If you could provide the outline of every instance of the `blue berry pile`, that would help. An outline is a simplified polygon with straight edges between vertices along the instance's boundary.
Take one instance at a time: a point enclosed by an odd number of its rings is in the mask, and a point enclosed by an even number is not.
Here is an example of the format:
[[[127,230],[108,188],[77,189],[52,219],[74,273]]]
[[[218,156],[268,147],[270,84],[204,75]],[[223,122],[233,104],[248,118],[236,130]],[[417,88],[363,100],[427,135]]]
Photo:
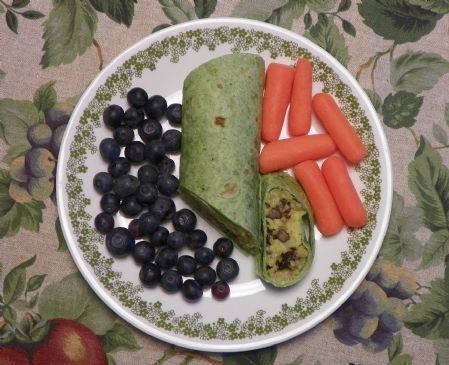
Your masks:
[[[233,242],[226,238],[220,238],[213,244],[213,249],[206,247],[207,239],[206,233],[197,227],[197,216],[189,209],[177,210],[173,198],[178,192],[179,180],[173,173],[176,166],[170,155],[181,152],[182,133],[176,129],[163,130],[161,123],[165,117],[171,125],[177,127],[181,126],[182,108],[180,104],[167,105],[166,99],[159,95],[150,96],[141,88],[132,88],[127,95],[127,100],[130,106],[126,111],[118,105],[110,105],[104,110],[103,117],[104,124],[112,131],[112,137],[103,139],[99,145],[99,153],[108,164],[107,171],[98,172],[93,179],[94,189],[101,195],[100,204],[102,211],[95,217],[94,224],[99,233],[105,234],[106,249],[115,257],[133,256],[136,262],[141,265],[139,276],[141,283],[147,287],[154,287],[158,285],[167,293],[181,292],[183,297],[190,302],[201,299],[204,288],[211,288],[212,297],[220,300],[228,297],[230,291],[228,282],[234,280],[240,270],[236,261],[229,257],[233,250]],[[115,227],[114,214],[119,213],[132,219],[127,227]],[[192,249],[193,255],[179,255],[184,248]],[[170,233],[164,224],[171,221],[175,230]],[[131,172],[131,166],[139,166],[136,177]],[[211,266],[216,258],[218,262],[215,269]],[[142,141],[134,139],[138,135]]]

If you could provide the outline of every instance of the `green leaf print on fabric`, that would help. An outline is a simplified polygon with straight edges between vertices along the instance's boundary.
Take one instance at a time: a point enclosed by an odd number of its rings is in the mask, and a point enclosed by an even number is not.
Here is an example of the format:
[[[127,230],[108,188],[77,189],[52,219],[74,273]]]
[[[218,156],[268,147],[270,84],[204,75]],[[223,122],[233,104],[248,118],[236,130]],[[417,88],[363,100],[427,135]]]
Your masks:
[[[93,7],[98,11],[104,13],[112,20],[120,24],[124,24],[128,27],[131,26],[134,15],[134,8],[136,1],[134,0],[89,0]]]
[[[449,235],[448,224],[449,202],[449,170],[443,163],[441,156],[430,144],[424,137],[421,137],[420,146],[415,155],[415,159],[409,165],[409,187],[411,191],[415,196],[422,213],[423,225],[433,232],[430,238],[424,248],[421,266],[422,269],[441,263],[441,259],[449,253]]]
[[[383,120],[386,125],[391,128],[396,129],[413,126],[416,122],[416,118],[419,112],[423,102],[423,97],[406,91],[400,91],[394,94],[390,94],[386,97],[382,108],[383,114]]]
[[[43,275],[35,275],[30,278],[29,279],[27,283],[26,290],[26,294],[37,290],[41,287],[47,275],[45,274],[41,274]]]
[[[217,0],[194,0],[195,8],[195,12],[198,18],[206,18],[211,16],[215,10],[217,4]]]
[[[393,87],[396,91],[403,90],[416,94],[420,94],[422,91],[429,90],[434,87],[440,77],[449,71],[449,62],[437,54],[433,53],[419,52],[409,51],[391,62],[390,77],[390,81]]]
[[[5,277],[3,283],[3,300],[5,304],[11,304],[15,302],[24,292],[26,287],[26,268],[34,264],[36,257],[36,255],[31,258],[23,262],[17,266],[12,269]]]
[[[393,339],[389,346],[387,350],[389,359],[390,361],[392,360],[402,352],[403,348],[403,341],[402,336],[399,332],[398,334],[394,335]]]
[[[163,13],[172,21],[172,24],[176,24],[184,22],[195,19],[197,19],[194,6],[187,0],[159,0],[159,2],[162,6]]]
[[[0,99],[0,137],[8,144],[12,146],[25,145],[30,146],[27,140],[27,133],[29,126],[38,123],[39,119],[38,111],[33,103],[29,101],[6,99]]]
[[[338,12],[348,11],[351,6],[351,0],[342,0],[340,3],[338,8]]]
[[[50,81],[37,89],[34,94],[33,98],[33,102],[36,107],[39,111],[45,111],[51,108],[56,104],[57,100],[57,95],[55,89],[54,90],[55,81]]]
[[[108,354],[106,354],[107,364],[108,365],[117,365],[117,363],[115,359],[112,355]]]
[[[256,364],[261,365],[273,365],[276,359],[277,355],[277,347],[275,346],[262,349],[253,351],[237,353],[223,354],[223,365],[252,365]]]
[[[142,348],[135,339],[132,333],[129,328],[124,325],[120,323],[115,323],[112,328],[107,331],[101,338],[101,341],[103,345],[105,352],[130,351],[136,351]]]
[[[436,359],[436,364],[440,364],[441,365],[445,364],[449,364],[449,340],[442,339],[438,339],[433,341],[433,345],[435,352],[437,360]]]
[[[289,363],[283,365],[302,365],[304,357],[304,355],[302,354],[300,355],[296,358],[296,359]],[[316,365],[316,364],[317,363],[313,364]]]
[[[334,23],[332,17],[330,20],[326,17],[320,17],[317,23],[309,28],[309,30],[305,33],[305,37],[311,40],[315,43],[323,48],[330,53],[346,67],[350,58],[348,51],[348,48],[345,43],[345,39]]]
[[[43,290],[39,299],[39,312],[43,318],[47,320],[57,318],[62,318],[71,319],[87,326],[97,335],[104,335],[108,330],[112,328],[113,324],[116,319],[116,315],[106,307],[104,303],[97,297],[78,272],[66,277],[60,281],[52,284]]]
[[[443,14],[447,14],[449,11],[449,1],[447,0],[409,0],[411,4],[419,6],[424,9],[432,11],[436,13]]]
[[[231,16],[236,17],[246,18],[264,21],[268,19],[272,14],[274,10],[280,8],[288,3],[288,0],[270,0],[266,1],[250,0],[240,0],[234,8]]]
[[[444,116],[444,120],[447,126],[449,127],[449,103],[446,103],[445,106]]]
[[[305,8],[305,0],[289,0],[288,3],[279,8],[274,10],[271,15],[266,21],[269,23],[273,24],[289,29],[291,29],[294,20],[300,18],[304,12]]]
[[[338,0],[306,0],[307,6],[313,11],[314,11],[318,13],[324,12],[328,12],[332,10],[336,7],[337,1]]]
[[[372,90],[366,89],[363,90],[367,93],[367,94],[377,113],[381,114],[382,113],[383,103],[381,98],[377,92]]]
[[[393,40],[397,44],[409,42],[415,42],[425,35],[430,33],[435,27],[436,23],[443,15],[438,14],[420,7],[411,5],[407,0],[363,0],[358,6],[359,13],[363,17],[364,23],[376,33],[386,39]]]
[[[448,142],[448,137],[446,131],[439,125],[435,123],[433,123],[432,128],[432,134],[436,141],[443,145],[446,145]]]
[[[62,252],[67,251],[68,247],[63,234],[61,225],[59,217],[58,217],[55,222],[55,228],[57,235],[59,244],[58,249],[58,251]]]
[[[411,330],[414,334],[427,339],[436,339],[449,338],[449,289],[449,284],[442,279],[438,279],[430,282],[430,289],[429,293],[421,295],[421,302],[412,306],[404,321],[405,326]]]
[[[57,0],[55,5],[44,25],[44,31],[43,38],[45,41],[43,48],[44,53],[40,63],[43,68],[71,63],[77,57],[82,54],[91,46],[97,25],[97,14],[91,4],[86,0]]]
[[[11,182],[11,178],[8,171],[0,170],[0,238],[12,236],[16,234],[21,227],[33,231],[38,231],[40,223],[42,223],[42,211],[45,207],[44,202],[33,200],[27,203],[19,203],[12,199],[9,192]]]
[[[416,207],[405,207],[403,197],[394,191],[393,202],[388,229],[383,242],[380,254],[383,258],[395,263],[397,265],[401,265],[405,260],[414,261],[421,257],[422,249],[422,245],[415,235],[421,224],[420,210]]]

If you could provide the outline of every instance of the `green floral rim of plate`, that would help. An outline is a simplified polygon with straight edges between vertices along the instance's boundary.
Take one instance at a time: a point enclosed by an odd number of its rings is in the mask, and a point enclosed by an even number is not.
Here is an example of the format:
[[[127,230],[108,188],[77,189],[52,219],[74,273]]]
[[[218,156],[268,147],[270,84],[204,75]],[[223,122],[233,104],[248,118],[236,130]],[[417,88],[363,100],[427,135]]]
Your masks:
[[[152,325],[170,332],[184,335],[191,338],[230,340],[246,339],[282,330],[287,326],[305,318],[313,313],[336,293],[340,291],[343,285],[357,267],[372,236],[372,232],[376,226],[376,216],[381,198],[381,187],[379,153],[374,141],[374,136],[368,119],[348,86],[343,83],[330,67],[296,44],[265,32],[224,26],[218,28],[202,29],[187,31],[154,43],[149,47],[133,56],[125,62],[99,87],[95,96],[83,113],[76,128],[76,133],[70,147],[70,153],[67,168],[67,185],[69,218],[84,258],[92,268],[102,284],[125,307],[135,314],[148,320]],[[144,70],[155,70],[159,61],[165,57],[170,57],[170,62],[175,63],[192,48],[195,52],[205,46],[211,51],[223,44],[232,45],[232,52],[244,52],[252,49],[260,53],[268,50],[272,58],[285,56],[293,62],[299,57],[305,57],[312,60],[314,68],[313,74],[314,80],[324,83],[323,91],[332,93],[338,99],[350,121],[368,149],[368,158],[356,169],[365,187],[361,192],[370,222],[362,229],[349,230],[349,249],[341,254],[341,262],[331,264],[331,274],[327,281],[321,284],[317,278],[313,280],[305,298],[297,298],[294,305],[282,304],[278,313],[269,317],[264,310],[259,310],[243,321],[238,319],[228,322],[222,317],[215,322],[207,323],[202,322],[200,313],[178,316],[173,310],[164,311],[161,302],[146,302],[139,295],[144,289],[139,285],[135,285],[131,282],[121,280],[121,273],[112,270],[113,259],[102,255],[98,250],[99,244],[105,239],[93,229],[92,218],[86,211],[91,202],[84,194],[81,174],[85,174],[88,169],[85,164],[88,153],[95,154],[97,150],[94,128],[100,128],[102,112],[111,100],[112,96],[118,94],[123,98],[131,86],[133,78],[140,78]]]

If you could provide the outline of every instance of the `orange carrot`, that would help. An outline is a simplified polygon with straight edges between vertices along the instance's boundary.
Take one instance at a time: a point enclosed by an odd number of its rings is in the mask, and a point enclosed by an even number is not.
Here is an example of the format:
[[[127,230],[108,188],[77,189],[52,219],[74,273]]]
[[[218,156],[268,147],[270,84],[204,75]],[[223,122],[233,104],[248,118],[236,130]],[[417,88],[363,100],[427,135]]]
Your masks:
[[[317,135],[312,135],[293,137],[272,142],[265,145],[260,155],[259,164],[259,172],[264,173],[280,170],[291,167],[305,160],[311,160],[320,159],[328,156],[336,151],[336,146],[332,139],[327,134],[319,134]]]
[[[322,164],[322,173],[324,177],[345,223],[349,227],[357,228],[365,225],[368,221],[368,217],[358,194],[353,184],[349,175],[344,160],[336,156],[331,156]]]
[[[343,227],[343,221],[336,204],[321,172],[316,162],[309,160],[299,164],[294,167],[294,175],[304,190],[311,205],[317,227],[324,236],[330,236],[339,232]]]
[[[312,104],[312,65],[309,60],[304,58],[299,60],[298,60],[295,71],[289,113],[288,128],[289,126],[289,133],[294,136],[301,135],[306,135],[309,131],[311,126]]]
[[[345,116],[332,97],[332,96],[326,93],[315,94],[312,103],[314,111],[326,130],[333,139],[343,156],[352,164],[357,164],[366,157],[367,151],[361,140],[349,123]]]
[[[263,100],[262,127],[262,139],[268,142],[274,141],[278,139],[281,132],[287,108],[290,102],[290,98],[294,75],[294,69],[291,67],[286,65],[275,63],[271,63],[267,69],[265,83],[265,90]]]

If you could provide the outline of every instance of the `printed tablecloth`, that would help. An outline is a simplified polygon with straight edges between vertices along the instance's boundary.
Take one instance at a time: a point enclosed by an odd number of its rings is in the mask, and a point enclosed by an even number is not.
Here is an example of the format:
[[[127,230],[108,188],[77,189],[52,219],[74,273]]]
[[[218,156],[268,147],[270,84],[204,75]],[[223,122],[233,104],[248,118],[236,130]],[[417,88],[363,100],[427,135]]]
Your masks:
[[[0,364],[62,364],[61,355],[71,364],[100,364],[105,352],[108,364],[316,364],[375,364],[408,365],[449,364],[449,126],[449,0],[225,0],[0,0]],[[57,163],[58,143],[76,101],[103,66],[132,44],[158,29],[194,19],[225,16],[257,19],[287,28],[312,40],[336,57],[359,81],[370,97],[382,121],[389,143],[393,165],[394,197],[391,221],[378,260],[358,292],[359,299],[347,303],[332,317],[308,332],[282,344],[253,352],[224,354],[191,351],[169,345],[144,334],[122,321],[99,300],[78,272],[64,242],[55,205],[53,178],[32,178],[22,169],[24,157],[32,148],[30,139],[48,139],[46,151],[33,157],[44,158],[50,165]],[[52,127],[49,135],[39,123]],[[377,306],[382,306],[382,314],[375,313]]]

